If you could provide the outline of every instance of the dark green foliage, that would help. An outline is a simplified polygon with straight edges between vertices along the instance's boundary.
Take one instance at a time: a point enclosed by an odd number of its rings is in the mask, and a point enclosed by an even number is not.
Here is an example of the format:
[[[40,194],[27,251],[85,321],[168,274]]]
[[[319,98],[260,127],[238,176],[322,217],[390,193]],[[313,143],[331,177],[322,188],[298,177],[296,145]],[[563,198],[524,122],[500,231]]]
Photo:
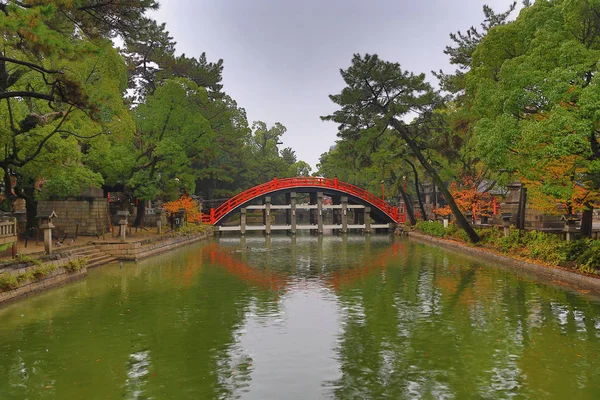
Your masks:
[[[589,238],[568,242],[560,235],[536,231],[520,231],[512,229],[508,237],[504,237],[502,230],[495,228],[476,229],[481,239],[477,246],[486,247],[517,258],[540,261],[548,264],[578,269],[583,272],[596,274],[600,269],[600,241]],[[415,228],[425,234],[460,241],[468,244],[469,240],[464,231],[459,229],[455,224],[451,223],[448,228],[444,228],[441,222],[426,221],[417,223]]]
[[[419,221],[415,226],[416,229],[426,234],[439,237],[443,237],[446,236],[447,232],[442,223],[437,221]]]
[[[573,242],[567,247],[566,256],[568,261],[573,262],[580,269],[585,272],[591,272],[596,273],[600,268],[600,240],[595,240],[587,238]]]

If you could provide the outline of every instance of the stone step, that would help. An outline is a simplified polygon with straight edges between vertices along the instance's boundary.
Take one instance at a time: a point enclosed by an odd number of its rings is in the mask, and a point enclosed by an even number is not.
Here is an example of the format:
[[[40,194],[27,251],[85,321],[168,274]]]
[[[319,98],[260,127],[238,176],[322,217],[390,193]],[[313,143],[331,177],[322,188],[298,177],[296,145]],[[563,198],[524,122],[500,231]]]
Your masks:
[[[118,260],[109,255],[104,255],[104,256],[88,260],[87,268],[94,268],[103,265],[109,264],[117,261]]]
[[[101,254],[101,252],[100,250],[93,247],[91,248],[89,248],[81,250],[73,251],[72,253],[73,255],[82,256],[92,256],[97,254]]]

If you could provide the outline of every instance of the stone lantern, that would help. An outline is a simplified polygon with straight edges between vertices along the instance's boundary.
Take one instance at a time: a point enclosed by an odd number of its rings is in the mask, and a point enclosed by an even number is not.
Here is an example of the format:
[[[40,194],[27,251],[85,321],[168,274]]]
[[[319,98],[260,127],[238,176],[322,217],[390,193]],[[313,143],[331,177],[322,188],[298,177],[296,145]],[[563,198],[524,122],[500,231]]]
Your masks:
[[[43,230],[44,234],[44,246],[46,254],[52,254],[52,229],[55,227],[53,223],[53,219],[57,218],[57,214],[53,211],[48,215],[39,215],[40,223],[39,228]]]
[[[501,212],[502,219],[502,223],[504,230],[504,236],[508,238],[510,231],[510,222],[512,218],[512,213],[508,212],[503,212],[502,214]]]
[[[186,210],[185,208],[179,208],[179,210],[175,213],[174,224],[176,229],[179,229],[184,226],[185,222]]]
[[[118,223],[120,227],[120,231],[121,241],[125,241],[126,237],[126,230],[128,223],[128,216],[130,215],[129,211],[125,210],[123,210],[117,212],[117,217],[118,215],[119,219]]]
[[[159,234],[159,236],[162,232],[162,219],[163,209],[160,207],[159,207],[155,209],[155,214],[158,218],[157,219],[157,234]]]
[[[568,214],[561,217],[564,222],[564,226],[563,230],[566,234],[566,240],[571,241],[575,239],[575,234],[578,230],[577,224],[580,220],[578,216],[574,214]]]

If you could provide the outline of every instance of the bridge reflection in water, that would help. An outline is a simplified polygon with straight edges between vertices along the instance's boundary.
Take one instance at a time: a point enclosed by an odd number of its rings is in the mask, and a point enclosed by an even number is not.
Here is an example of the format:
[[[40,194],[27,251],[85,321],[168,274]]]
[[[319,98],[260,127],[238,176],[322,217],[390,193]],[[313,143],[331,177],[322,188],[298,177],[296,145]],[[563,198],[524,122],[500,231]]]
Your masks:
[[[260,287],[277,291],[284,291],[293,278],[290,274],[297,274],[299,268],[313,268],[319,271],[317,278],[327,287],[338,289],[349,286],[369,275],[376,272],[384,272],[390,260],[397,257],[401,254],[406,256],[406,243],[396,243],[393,236],[387,235],[376,235],[354,236],[342,235],[337,238],[341,244],[339,251],[335,256],[343,267],[329,271],[324,268],[327,264],[324,256],[323,237],[297,236],[284,236],[247,238],[243,236],[236,238],[220,238],[218,244],[213,243],[204,249],[204,255],[209,257],[213,265],[221,265],[230,273],[239,277],[247,283],[256,285]],[[285,250],[289,252],[290,268],[285,271],[280,270],[280,257],[273,263],[271,253],[280,250]],[[315,245],[315,257],[308,259],[298,259],[296,253],[297,247],[302,244]],[[361,241],[364,245],[362,259],[356,260],[356,252],[348,253],[348,242]],[[391,245],[380,251],[372,251],[371,246],[373,242]],[[260,257],[260,267],[254,266],[248,258],[252,255]]]

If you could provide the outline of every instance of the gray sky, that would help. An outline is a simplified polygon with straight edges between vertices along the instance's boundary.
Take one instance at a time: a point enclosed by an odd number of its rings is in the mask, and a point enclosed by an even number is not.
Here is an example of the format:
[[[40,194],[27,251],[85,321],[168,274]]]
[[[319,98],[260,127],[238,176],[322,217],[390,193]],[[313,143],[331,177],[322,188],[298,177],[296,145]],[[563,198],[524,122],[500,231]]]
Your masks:
[[[160,22],[166,22],[168,30],[177,42],[177,52],[196,57],[205,51],[209,60],[224,59],[223,85],[225,91],[246,109],[249,121],[262,120],[270,126],[279,121],[289,129],[283,137],[283,147],[292,146],[299,158],[315,167],[321,153],[325,152],[335,143],[337,127],[334,123],[321,121],[319,117],[330,113],[336,109],[327,95],[338,93],[344,86],[338,70],[348,67],[354,53],[375,53],[387,61],[399,62],[403,69],[417,73],[426,72],[431,83],[435,82],[430,70],[454,71],[442,49],[451,42],[448,35],[458,30],[464,31],[472,25],[478,26],[483,19],[482,5],[487,4],[497,11],[506,11],[511,0],[424,0],[418,1],[396,0],[306,0],[302,1],[280,0],[161,0],[162,7],[154,16]]]

